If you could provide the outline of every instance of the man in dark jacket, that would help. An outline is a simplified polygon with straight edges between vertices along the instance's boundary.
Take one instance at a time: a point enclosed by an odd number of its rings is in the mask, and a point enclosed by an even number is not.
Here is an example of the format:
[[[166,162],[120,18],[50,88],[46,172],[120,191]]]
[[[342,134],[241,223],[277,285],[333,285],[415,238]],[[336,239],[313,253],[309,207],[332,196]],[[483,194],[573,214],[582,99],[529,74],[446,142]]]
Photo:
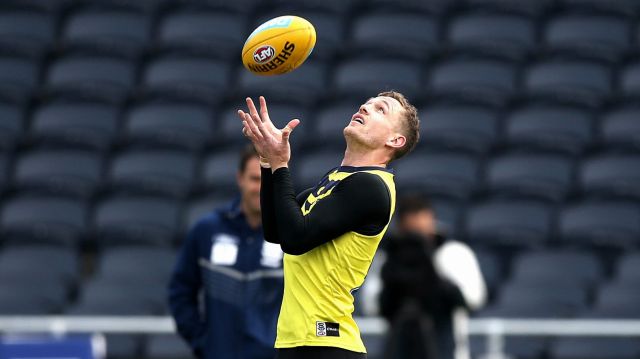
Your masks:
[[[252,146],[242,153],[237,179],[240,197],[227,205],[214,211],[200,219],[190,230],[180,252],[169,286],[169,305],[179,333],[191,347],[196,357],[207,359],[272,359],[276,353],[274,347],[277,320],[281,304],[283,291],[282,252],[279,245],[265,242],[261,226],[260,195],[261,174],[259,159]]]

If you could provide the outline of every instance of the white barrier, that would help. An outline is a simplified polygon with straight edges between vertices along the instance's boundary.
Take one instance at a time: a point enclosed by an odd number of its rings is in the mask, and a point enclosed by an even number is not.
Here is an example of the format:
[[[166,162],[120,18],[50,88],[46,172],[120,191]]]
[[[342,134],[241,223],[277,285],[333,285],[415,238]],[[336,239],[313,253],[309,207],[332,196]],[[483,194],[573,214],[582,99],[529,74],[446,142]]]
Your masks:
[[[640,320],[614,320],[610,319],[594,320],[572,319],[561,320],[553,319],[516,319],[484,318],[482,319],[470,319],[468,327],[468,334],[486,336],[488,351],[484,358],[491,359],[504,359],[504,336],[640,336]],[[148,316],[135,317],[131,316],[0,316],[0,333],[51,333],[55,335],[63,335],[67,333],[156,333],[173,333],[175,329],[174,322],[170,317]],[[360,317],[356,320],[363,334],[380,335],[386,333],[388,326],[385,320],[375,317]]]

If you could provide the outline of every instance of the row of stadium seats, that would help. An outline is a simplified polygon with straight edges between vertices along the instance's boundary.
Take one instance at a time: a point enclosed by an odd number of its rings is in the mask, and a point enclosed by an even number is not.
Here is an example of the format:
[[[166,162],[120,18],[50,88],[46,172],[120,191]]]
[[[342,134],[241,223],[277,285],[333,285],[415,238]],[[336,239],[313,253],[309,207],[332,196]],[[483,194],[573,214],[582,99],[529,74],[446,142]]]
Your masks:
[[[596,108],[608,102],[639,98],[640,92],[640,61],[633,61],[616,71],[606,64],[577,58],[553,57],[538,60],[522,67],[504,61],[482,57],[455,57],[433,64],[399,58],[360,56],[329,65],[312,60],[294,73],[273,78],[260,77],[222,60],[184,55],[160,55],[145,63],[139,71],[137,63],[121,58],[93,54],[73,53],[56,58],[47,66],[40,67],[37,61],[11,56],[0,57],[0,98],[21,104],[31,98],[46,100],[59,99],[99,100],[116,103],[121,103],[130,98],[167,99],[179,99],[217,105],[226,100],[263,93],[271,99],[303,104],[313,104],[322,100],[349,97],[362,98],[382,89],[396,89],[419,101],[444,99],[465,101],[499,107],[527,98],[556,101]]]
[[[310,20],[317,29],[318,45],[314,57],[328,59],[337,54],[343,55],[346,48],[356,52],[388,53],[418,59],[427,59],[441,51],[471,51],[516,60],[525,58],[539,52],[561,53],[568,52],[606,61],[620,61],[625,55],[637,53],[633,43],[639,41],[637,27],[630,17],[577,10],[560,12],[541,21],[519,15],[487,10],[464,11],[440,21],[440,17],[418,13],[409,9],[387,9],[360,13],[352,17],[342,17],[322,11],[305,11],[296,13]],[[42,12],[19,10],[0,10],[0,41],[5,51],[32,56],[37,56],[62,49],[92,49],[133,58],[149,51],[181,51],[201,53],[220,58],[237,60],[243,41],[250,32],[262,22],[287,12],[277,8],[260,14],[254,21],[247,21],[247,15],[223,13],[215,9],[206,10],[189,7],[167,13],[159,19],[146,14],[114,8],[95,7],[80,8],[61,18]]]

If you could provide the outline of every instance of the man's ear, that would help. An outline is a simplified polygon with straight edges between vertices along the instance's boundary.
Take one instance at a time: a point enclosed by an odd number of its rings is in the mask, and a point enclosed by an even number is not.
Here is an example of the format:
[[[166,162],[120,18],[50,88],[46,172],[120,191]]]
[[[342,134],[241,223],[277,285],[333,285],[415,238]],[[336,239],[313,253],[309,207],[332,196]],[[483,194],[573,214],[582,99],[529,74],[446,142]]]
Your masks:
[[[406,137],[400,134],[395,134],[393,137],[388,140],[386,144],[394,148],[399,148],[403,147],[406,143]]]

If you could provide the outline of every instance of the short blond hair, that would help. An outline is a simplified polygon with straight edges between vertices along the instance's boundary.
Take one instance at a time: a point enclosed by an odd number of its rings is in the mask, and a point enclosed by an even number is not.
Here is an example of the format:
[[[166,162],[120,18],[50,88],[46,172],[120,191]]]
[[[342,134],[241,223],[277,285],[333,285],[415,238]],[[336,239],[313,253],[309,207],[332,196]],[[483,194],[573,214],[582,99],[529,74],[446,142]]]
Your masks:
[[[415,147],[419,140],[420,136],[419,127],[420,129],[420,123],[417,110],[402,93],[395,91],[386,91],[378,94],[380,96],[390,97],[398,101],[404,110],[403,117],[404,121],[402,122],[401,133],[406,139],[405,145],[395,151],[391,159],[391,161],[401,158],[412,151]]]

